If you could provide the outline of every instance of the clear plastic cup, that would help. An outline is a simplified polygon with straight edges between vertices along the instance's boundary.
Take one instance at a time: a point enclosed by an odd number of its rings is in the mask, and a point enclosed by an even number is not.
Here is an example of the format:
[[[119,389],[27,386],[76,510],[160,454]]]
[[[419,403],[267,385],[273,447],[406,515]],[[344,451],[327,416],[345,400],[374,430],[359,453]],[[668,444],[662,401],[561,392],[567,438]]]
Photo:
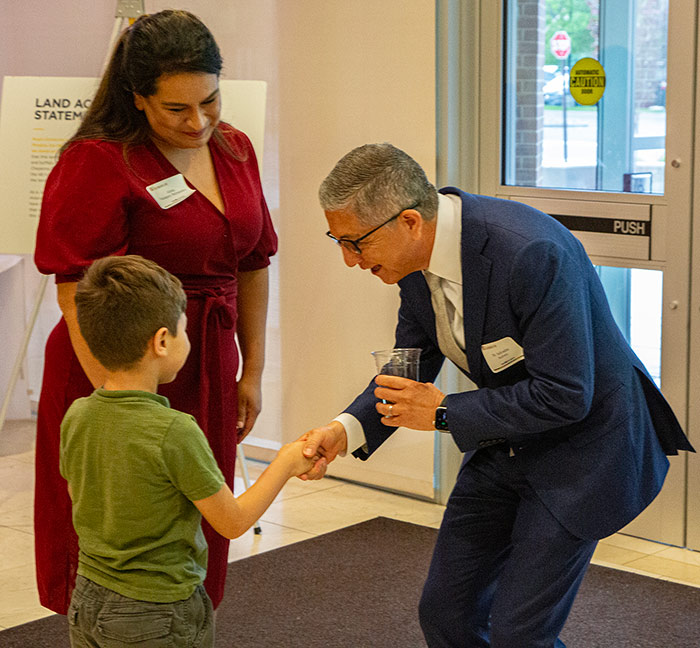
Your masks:
[[[375,360],[377,372],[379,374],[399,376],[408,378],[415,381],[419,381],[419,364],[421,348],[395,348],[386,350],[375,351],[371,352]]]

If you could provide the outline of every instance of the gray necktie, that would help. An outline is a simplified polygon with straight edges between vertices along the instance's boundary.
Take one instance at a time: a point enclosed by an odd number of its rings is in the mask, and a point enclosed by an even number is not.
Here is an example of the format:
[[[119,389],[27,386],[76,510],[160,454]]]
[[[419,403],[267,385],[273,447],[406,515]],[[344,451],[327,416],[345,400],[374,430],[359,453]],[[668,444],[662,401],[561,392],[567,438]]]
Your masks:
[[[424,276],[431,292],[431,299],[436,319],[435,323],[439,347],[443,354],[459,367],[469,372],[465,351],[461,349],[455,340],[448,314],[445,296],[440,284],[440,277],[428,271],[424,271]]]

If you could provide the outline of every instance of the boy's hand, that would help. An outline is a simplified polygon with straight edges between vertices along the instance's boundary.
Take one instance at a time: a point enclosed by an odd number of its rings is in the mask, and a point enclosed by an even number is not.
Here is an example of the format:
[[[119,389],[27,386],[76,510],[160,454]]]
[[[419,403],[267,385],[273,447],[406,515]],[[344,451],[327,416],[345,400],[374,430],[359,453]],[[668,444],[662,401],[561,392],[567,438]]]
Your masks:
[[[288,467],[290,477],[297,476],[307,473],[314,466],[315,462],[319,460],[320,456],[316,455],[310,458],[303,455],[304,441],[298,440],[282,446],[278,454],[278,459],[283,462]]]

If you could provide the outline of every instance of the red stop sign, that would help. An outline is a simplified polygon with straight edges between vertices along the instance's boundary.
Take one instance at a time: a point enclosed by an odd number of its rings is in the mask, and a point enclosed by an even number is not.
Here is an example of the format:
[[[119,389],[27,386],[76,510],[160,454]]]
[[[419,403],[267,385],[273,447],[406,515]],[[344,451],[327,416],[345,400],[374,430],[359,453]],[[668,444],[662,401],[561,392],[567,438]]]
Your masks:
[[[564,59],[571,53],[571,39],[566,31],[556,31],[552,37],[550,43],[551,51],[556,58],[560,59]]]

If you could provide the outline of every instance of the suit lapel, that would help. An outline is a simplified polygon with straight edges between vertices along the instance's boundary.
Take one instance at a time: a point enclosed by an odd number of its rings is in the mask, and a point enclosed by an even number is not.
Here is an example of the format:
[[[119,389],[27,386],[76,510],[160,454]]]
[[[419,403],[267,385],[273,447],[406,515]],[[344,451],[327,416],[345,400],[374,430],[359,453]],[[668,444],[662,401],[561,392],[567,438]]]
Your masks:
[[[481,254],[488,239],[488,235],[483,221],[478,216],[478,203],[475,197],[456,188],[446,187],[439,192],[456,194],[461,198],[462,204],[461,260],[462,272],[464,323],[466,351],[471,378],[480,385],[483,360],[481,348],[488,295],[488,288],[492,261]]]

